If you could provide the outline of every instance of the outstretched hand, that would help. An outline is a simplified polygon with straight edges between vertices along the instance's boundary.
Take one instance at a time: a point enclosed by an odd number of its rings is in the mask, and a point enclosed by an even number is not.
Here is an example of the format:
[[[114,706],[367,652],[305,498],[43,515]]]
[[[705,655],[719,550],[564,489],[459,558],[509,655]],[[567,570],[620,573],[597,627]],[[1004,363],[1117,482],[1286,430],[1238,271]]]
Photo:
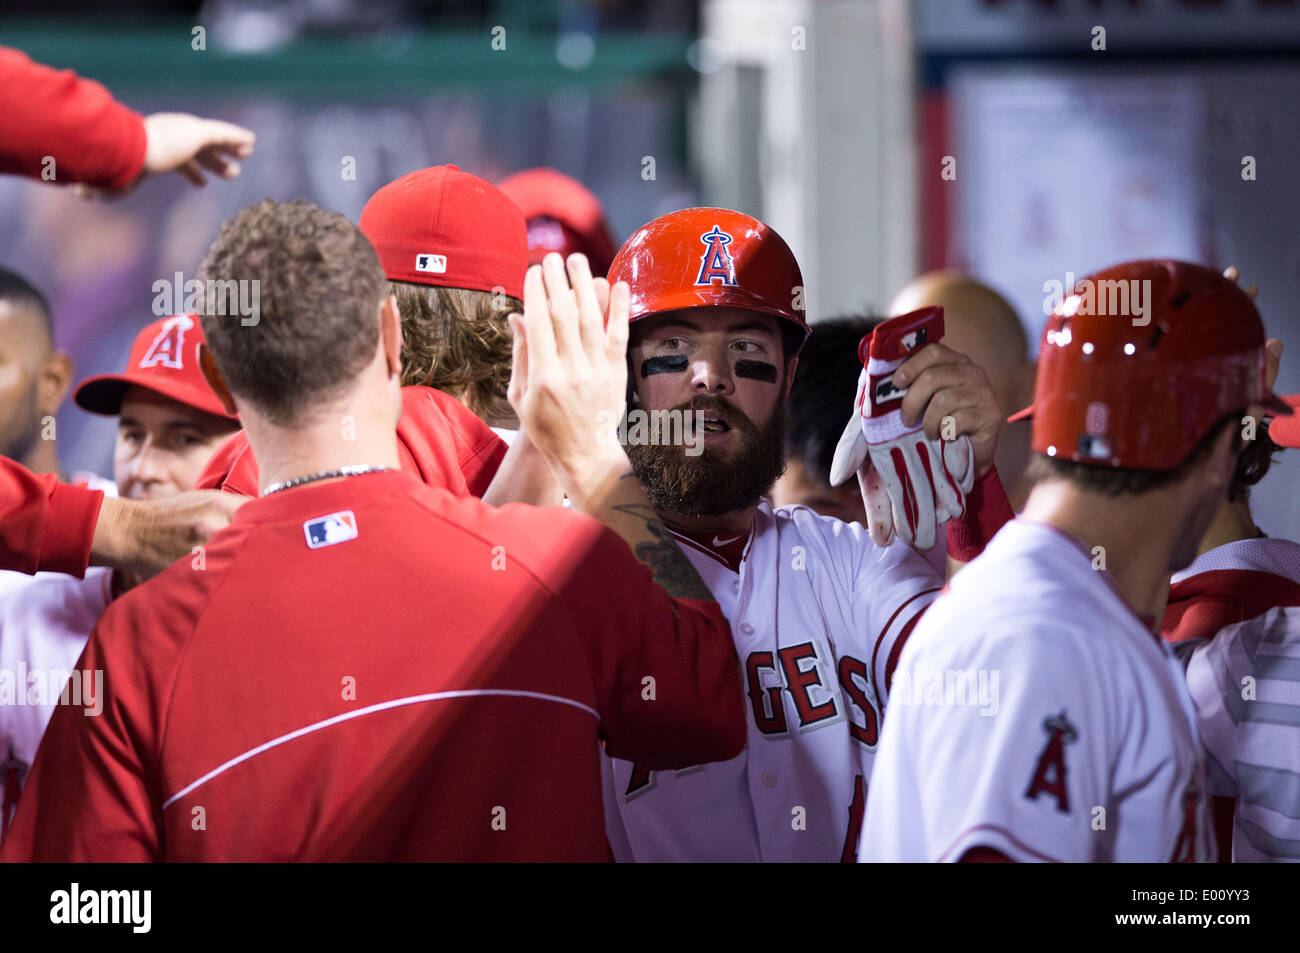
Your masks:
[[[544,456],[567,492],[570,481],[597,462],[626,457],[616,435],[626,400],[629,289],[622,281],[612,288],[604,278],[593,278],[584,255],[571,255],[566,262],[555,252],[527,271],[524,288],[524,314],[508,316],[515,339],[508,399],[528,436]]]

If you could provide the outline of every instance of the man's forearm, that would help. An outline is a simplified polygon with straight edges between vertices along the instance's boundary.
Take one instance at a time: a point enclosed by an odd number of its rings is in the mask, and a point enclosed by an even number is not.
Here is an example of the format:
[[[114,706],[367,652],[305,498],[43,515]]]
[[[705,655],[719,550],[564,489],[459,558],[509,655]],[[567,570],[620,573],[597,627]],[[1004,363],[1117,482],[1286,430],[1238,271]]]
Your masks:
[[[486,503],[495,506],[516,502],[539,506],[561,505],[563,495],[545,459],[528,438],[526,432],[521,429],[506,454],[482,499]]]
[[[583,467],[571,477],[562,477],[559,482],[570,498],[575,509],[600,521],[628,544],[637,560],[648,567],[654,580],[672,597],[716,601],[693,566],[665,528],[636,478],[630,462],[620,448],[600,463]]]

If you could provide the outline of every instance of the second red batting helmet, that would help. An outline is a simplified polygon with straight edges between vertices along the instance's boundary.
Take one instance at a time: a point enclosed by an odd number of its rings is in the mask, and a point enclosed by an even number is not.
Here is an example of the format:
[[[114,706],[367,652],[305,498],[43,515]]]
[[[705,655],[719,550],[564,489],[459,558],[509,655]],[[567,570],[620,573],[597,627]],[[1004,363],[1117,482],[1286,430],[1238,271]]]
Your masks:
[[[1164,472],[1176,468],[1220,419],[1258,403],[1284,415],[1291,410],[1265,389],[1265,334],[1260,317],[1251,299],[1234,283],[1209,267],[1169,260],[1144,260],[1118,264],[1079,281],[1064,297],[1046,323],[1039,350],[1034,404],[1009,419],[1033,418],[1032,450],[1076,462]]]
[[[634,321],[664,312],[705,307],[728,307],[779,316],[799,329],[798,348],[810,332],[803,307],[804,291],[799,265],[789,247],[772,228],[746,214],[726,209],[699,207],[680,210],[660,217],[641,227],[622,245],[608,273],[609,282],[626,281],[630,287],[630,321]]]

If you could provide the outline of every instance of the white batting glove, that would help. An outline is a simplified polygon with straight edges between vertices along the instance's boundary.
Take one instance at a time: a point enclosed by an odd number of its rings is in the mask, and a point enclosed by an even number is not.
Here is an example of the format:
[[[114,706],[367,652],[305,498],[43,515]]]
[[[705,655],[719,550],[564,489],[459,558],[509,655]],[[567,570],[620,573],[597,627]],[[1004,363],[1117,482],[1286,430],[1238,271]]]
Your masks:
[[[895,532],[907,544],[925,550],[935,545],[938,527],[964,513],[965,496],[974,485],[974,459],[969,439],[963,435],[952,441],[927,439],[920,419],[910,427],[902,423],[901,404],[907,390],[893,387],[892,375],[906,359],[926,345],[943,337],[943,308],[931,307],[886,320],[861,340],[858,353],[863,365],[851,418],[837,446],[830,476],[832,486],[840,485],[856,472],[863,496],[871,538],[879,545],[888,545]]]

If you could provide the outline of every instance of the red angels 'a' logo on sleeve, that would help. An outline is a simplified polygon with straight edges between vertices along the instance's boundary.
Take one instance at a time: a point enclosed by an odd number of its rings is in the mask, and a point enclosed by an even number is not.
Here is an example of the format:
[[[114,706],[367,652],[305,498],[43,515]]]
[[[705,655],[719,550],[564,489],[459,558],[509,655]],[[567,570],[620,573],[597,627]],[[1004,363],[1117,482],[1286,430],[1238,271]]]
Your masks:
[[[1065,745],[1077,740],[1077,733],[1062,710],[1059,714],[1046,718],[1042,725],[1048,736],[1048,741],[1039,756],[1032,778],[1024,796],[1031,801],[1045,793],[1055,798],[1058,810],[1063,813],[1070,813],[1065,754]]]
[[[168,368],[183,369],[183,351],[186,332],[194,326],[193,320],[188,315],[179,315],[167,320],[139,363],[140,369],[161,365]]]

